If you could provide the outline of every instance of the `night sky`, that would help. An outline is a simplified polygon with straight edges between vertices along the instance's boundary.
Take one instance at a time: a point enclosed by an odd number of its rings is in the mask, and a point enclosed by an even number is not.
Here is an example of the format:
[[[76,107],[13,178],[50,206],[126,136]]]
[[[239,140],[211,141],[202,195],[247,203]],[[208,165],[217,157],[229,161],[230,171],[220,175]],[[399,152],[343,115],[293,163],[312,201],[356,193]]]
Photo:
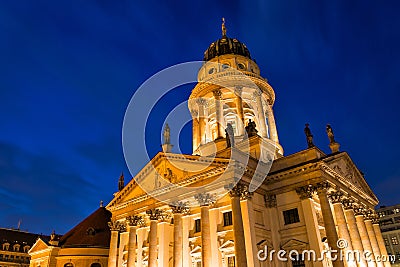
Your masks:
[[[100,199],[108,203],[117,189],[117,181],[121,172],[125,172],[126,182],[131,179],[122,154],[121,133],[125,110],[135,90],[150,76],[167,67],[187,61],[200,60],[209,44],[221,37],[221,18],[225,16],[228,36],[237,38],[246,44],[261,70],[276,92],[275,115],[280,141],[287,155],[305,149],[304,124],[309,122],[317,146],[329,153],[325,125],[330,122],[342,150],[349,153],[380,200],[380,205],[400,204],[400,166],[398,158],[400,147],[399,100],[400,80],[400,1],[394,1],[226,1],[175,1],[114,1],[108,0],[66,1],[66,0],[0,1],[0,227],[17,227],[18,221],[22,219],[21,228],[33,232],[49,234],[53,229],[62,234],[99,207]],[[186,100],[190,93],[190,86],[183,86],[169,95],[170,101],[160,104],[146,127],[151,134],[146,139],[150,158],[160,150],[160,133],[165,116],[173,106]],[[191,126],[186,124],[179,136],[182,153],[191,153]]]

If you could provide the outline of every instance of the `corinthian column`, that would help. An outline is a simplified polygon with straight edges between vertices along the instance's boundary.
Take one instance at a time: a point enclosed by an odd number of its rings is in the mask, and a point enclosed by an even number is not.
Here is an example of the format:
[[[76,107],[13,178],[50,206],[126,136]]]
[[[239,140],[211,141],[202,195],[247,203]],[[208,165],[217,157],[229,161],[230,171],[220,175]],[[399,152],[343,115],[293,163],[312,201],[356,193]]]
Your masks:
[[[266,120],[263,106],[262,99],[262,91],[258,89],[254,92],[254,96],[256,100],[257,110],[258,110],[257,115],[261,134],[262,137],[267,137]]]
[[[276,125],[273,112],[272,105],[273,104],[268,103],[267,106],[267,112],[266,110],[268,120],[269,128],[270,139],[277,143],[279,143],[279,142]]]
[[[148,266],[151,267],[157,267],[158,250],[157,249],[157,226],[159,217],[161,213],[161,211],[157,209],[151,209],[146,211],[146,212],[149,216],[150,220],[149,241],[149,249]]]
[[[351,253],[353,253],[353,249],[350,235],[348,227],[346,221],[342,203],[343,199],[343,193],[339,191],[334,191],[336,192],[331,192],[328,196],[333,206],[337,225],[339,238],[347,242],[343,242],[344,247],[343,248],[345,252],[346,257],[344,259],[347,266],[356,266],[356,261],[354,257]]]
[[[111,267],[117,267],[117,259],[118,243],[118,239],[119,231],[121,227],[121,223],[118,221],[110,221],[112,222],[108,222],[111,232],[110,246],[109,251],[108,266]]]
[[[174,267],[182,267],[183,265],[183,232],[182,217],[182,213],[187,212],[187,208],[180,202],[181,203],[176,203],[176,205],[170,206],[172,210],[173,214],[174,234],[173,255],[173,261]]]
[[[379,225],[379,219],[378,215],[374,212],[374,215],[372,219],[372,224],[373,228],[378,244],[380,251],[381,256],[388,256],[387,251],[382,235]],[[389,261],[388,261],[383,262],[383,263],[385,267],[390,267],[391,265]]]
[[[213,197],[210,194],[206,193],[200,193],[194,196],[195,198],[199,203],[201,210],[201,227],[202,249],[202,267],[211,267],[211,261],[212,257],[211,244],[210,227],[209,210],[209,205],[213,203],[214,201]]]
[[[367,232],[371,245],[373,253],[375,257],[374,260],[377,259],[381,259],[381,255],[378,243],[373,227],[372,223],[373,215],[373,211],[369,210],[365,215],[365,220],[364,220]],[[384,265],[382,261],[376,261],[376,265],[379,267],[384,267]]]
[[[361,239],[359,231],[357,226],[356,219],[354,212],[354,203],[350,200],[345,198],[342,202],[343,206],[345,210],[345,216],[349,230],[351,240],[351,244],[355,252],[355,254],[357,261],[358,266],[363,267],[367,266],[365,259],[362,255],[364,251],[364,248]]]
[[[370,255],[369,258],[370,260],[367,259],[367,263],[369,267],[376,267],[373,251],[364,220],[365,208],[359,206],[354,208],[355,215],[356,219],[356,223],[360,234],[362,245],[363,243],[364,253],[369,251]]]
[[[199,144],[205,144],[206,142],[206,135],[205,137],[206,129],[206,123],[205,108],[207,103],[206,99],[202,98],[199,98],[195,101],[197,101],[198,107],[198,113],[199,117],[198,122],[198,140]]]
[[[136,232],[137,226],[139,222],[142,222],[142,217],[135,215],[134,216],[130,216],[126,218],[126,221],[128,233],[128,250],[127,267],[135,267],[136,251],[137,244],[136,243]]]
[[[317,191],[318,197],[320,201],[321,210],[323,218],[327,239],[329,245],[332,249],[340,251],[337,245],[338,237],[332,212],[327,194],[327,190],[328,190],[330,186],[328,182],[317,183]],[[343,267],[343,261],[337,260],[332,260],[333,267]]]
[[[245,196],[245,194],[248,194],[248,187],[238,182],[235,186],[231,185],[226,188],[230,189],[229,194],[231,198],[232,213],[233,221],[233,227],[235,247],[235,257],[236,263],[238,267],[247,267],[246,250],[245,237],[243,224],[242,213],[240,203],[240,198]]]
[[[243,108],[242,91],[242,87],[238,86],[236,88],[235,86],[234,92],[236,97],[235,98],[235,102],[237,114],[240,120],[240,121],[237,125],[238,135],[240,136],[244,134],[244,113]]]
[[[312,197],[315,192],[315,187],[311,185],[300,187],[295,189],[300,199],[305,220],[305,223],[307,231],[307,235],[311,250],[315,251],[316,255],[321,255],[323,250],[319,228],[318,221],[313,202]],[[312,262],[312,266],[317,267],[324,267],[323,261],[316,261]],[[281,261],[277,261],[279,267],[283,265]],[[271,225],[277,224],[272,220]],[[280,249],[279,245],[278,248],[273,247],[277,250]]]
[[[215,100],[215,107],[217,126],[217,139],[219,138],[223,138],[224,128],[223,121],[224,119],[223,114],[222,97],[222,93],[220,89],[217,89],[213,91],[213,93]]]

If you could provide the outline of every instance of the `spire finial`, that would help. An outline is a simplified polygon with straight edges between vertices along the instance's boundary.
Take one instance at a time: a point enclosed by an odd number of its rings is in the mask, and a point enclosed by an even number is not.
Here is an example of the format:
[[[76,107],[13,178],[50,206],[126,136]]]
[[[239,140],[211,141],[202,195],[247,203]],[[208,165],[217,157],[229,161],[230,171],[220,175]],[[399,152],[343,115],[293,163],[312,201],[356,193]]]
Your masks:
[[[223,16],[222,21],[222,27],[221,25],[222,29],[222,36],[226,36],[226,30],[225,23],[225,19]]]
[[[163,133],[163,139],[162,150],[167,153],[171,152],[171,150],[173,146],[170,141],[170,128],[167,122],[165,125],[165,127]]]

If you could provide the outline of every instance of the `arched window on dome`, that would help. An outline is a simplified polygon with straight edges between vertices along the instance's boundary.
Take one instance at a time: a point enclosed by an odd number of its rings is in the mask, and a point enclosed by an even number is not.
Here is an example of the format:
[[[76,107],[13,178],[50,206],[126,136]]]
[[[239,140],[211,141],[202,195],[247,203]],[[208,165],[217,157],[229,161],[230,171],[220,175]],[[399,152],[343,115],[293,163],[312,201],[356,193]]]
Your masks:
[[[102,267],[100,263],[96,262],[94,263],[93,263],[89,266],[92,267]]]
[[[64,267],[74,267],[74,266],[71,262],[67,262],[69,263],[64,264]]]

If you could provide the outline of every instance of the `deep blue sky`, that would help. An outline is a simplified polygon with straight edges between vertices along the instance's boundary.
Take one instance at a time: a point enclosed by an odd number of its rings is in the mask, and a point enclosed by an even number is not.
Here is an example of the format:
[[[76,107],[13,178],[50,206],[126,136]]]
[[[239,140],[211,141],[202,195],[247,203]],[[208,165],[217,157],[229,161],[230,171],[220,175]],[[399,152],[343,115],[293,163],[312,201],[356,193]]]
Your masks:
[[[304,123],[309,122],[317,145],[325,151],[329,151],[325,128],[327,122],[332,124],[337,140],[365,174],[368,182],[384,205],[400,203],[400,166],[398,158],[400,147],[399,100],[400,80],[400,15],[400,2],[396,1],[237,1],[181,1],[117,1],[103,0],[79,1],[22,0],[0,2],[0,227],[15,227],[22,218],[22,229],[49,234],[54,229],[59,233],[64,233],[97,208],[100,200],[110,201],[117,188],[117,180],[121,170],[130,179],[123,157],[121,143],[121,131],[124,112],[136,88],[154,73],[174,64],[201,59],[204,51],[210,43],[220,37],[221,16],[227,19],[228,36],[235,37],[245,43],[261,68],[262,75],[268,78],[276,93],[275,114],[279,137],[287,155],[305,148]],[[187,126],[180,137],[182,150],[191,153],[191,131]],[[151,157],[159,150],[159,138],[149,136],[149,147]],[[187,87],[173,94],[173,100],[183,102],[191,92]],[[157,119],[148,127],[158,134],[161,128],[161,119]],[[160,107],[168,110],[168,104]]]

